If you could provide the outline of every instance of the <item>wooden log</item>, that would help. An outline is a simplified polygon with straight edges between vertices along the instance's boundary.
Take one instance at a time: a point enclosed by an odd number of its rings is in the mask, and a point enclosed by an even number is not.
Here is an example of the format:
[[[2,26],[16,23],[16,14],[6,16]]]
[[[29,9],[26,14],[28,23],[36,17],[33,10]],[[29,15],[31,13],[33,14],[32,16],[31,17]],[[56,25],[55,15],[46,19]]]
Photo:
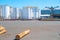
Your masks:
[[[6,33],[6,29],[2,26],[0,24],[0,35]]]
[[[21,33],[16,35],[16,39],[20,39],[29,34],[30,32],[29,28],[28,30],[25,31]]]
[[[6,29],[4,27],[0,26],[0,30]]]
[[[6,33],[6,30],[5,29],[1,31],[0,34],[0,35]]]

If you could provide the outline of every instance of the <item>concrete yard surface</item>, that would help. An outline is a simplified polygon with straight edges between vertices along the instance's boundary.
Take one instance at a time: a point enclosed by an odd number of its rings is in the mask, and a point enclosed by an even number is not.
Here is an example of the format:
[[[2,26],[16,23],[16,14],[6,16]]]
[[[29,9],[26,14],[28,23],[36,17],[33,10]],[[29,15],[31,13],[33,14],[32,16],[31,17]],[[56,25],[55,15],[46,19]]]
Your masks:
[[[7,33],[0,35],[0,40],[14,40],[16,35],[17,34],[18,34],[28,29],[30,29],[31,30],[30,34],[29,34],[21,39],[22,40],[60,40],[60,21],[0,21],[0,25],[4,26],[6,28],[7,32]]]

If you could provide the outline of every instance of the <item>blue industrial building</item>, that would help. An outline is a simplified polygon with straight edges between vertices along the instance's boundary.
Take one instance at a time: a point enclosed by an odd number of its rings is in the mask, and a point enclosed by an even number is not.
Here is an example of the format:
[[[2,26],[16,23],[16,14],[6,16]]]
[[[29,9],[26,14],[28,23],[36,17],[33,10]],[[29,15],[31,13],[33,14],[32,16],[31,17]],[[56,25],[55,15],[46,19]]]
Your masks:
[[[48,16],[42,16],[42,18],[49,18],[52,17],[52,18],[60,18],[60,9],[58,8],[58,9],[54,9],[52,12],[50,9],[43,9],[43,10],[41,10],[41,15],[48,15]],[[50,15],[50,16],[49,16]]]

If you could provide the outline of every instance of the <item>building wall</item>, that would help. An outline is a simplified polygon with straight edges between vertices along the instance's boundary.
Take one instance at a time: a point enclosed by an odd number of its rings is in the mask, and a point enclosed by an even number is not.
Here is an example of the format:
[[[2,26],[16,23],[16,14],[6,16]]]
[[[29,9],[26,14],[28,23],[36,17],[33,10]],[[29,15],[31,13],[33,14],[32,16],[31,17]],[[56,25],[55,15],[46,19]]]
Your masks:
[[[55,9],[54,12],[54,14],[60,14],[60,9]]]
[[[41,10],[41,14],[50,14],[52,12],[49,10]]]
[[[60,16],[56,16],[60,14],[60,9],[54,9],[53,11],[49,10],[49,9],[46,9],[46,10],[45,9],[41,10],[41,14],[42,16],[41,17],[45,17],[46,16],[48,18],[49,16],[53,18],[60,17]],[[45,15],[45,16],[42,15]],[[47,15],[48,14],[48,15]],[[46,15],[47,15],[47,16]],[[55,16],[54,16],[55,15]]]
[[[51,14],[51,10],[47,9],[43,9],[42,11],[41,9],[41,14]],[[54,9],[52,12],[52,14],[60,14],[60,9]]]
[[[51,10],[49,9],[42,9],[41,12],[41,17],[42,19],[49,18],[50,18]]]

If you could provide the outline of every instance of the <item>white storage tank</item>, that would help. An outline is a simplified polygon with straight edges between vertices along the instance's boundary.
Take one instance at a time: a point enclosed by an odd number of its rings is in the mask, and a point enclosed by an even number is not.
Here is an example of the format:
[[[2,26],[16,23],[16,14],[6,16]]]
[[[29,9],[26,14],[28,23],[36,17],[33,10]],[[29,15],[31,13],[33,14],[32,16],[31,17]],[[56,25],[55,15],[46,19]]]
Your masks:
[[[38,19],[39,18],[39,14],[41,13],[39,13],[40,9],[39,11],[38,7],[33,7],[29,6],[27,7],[23,7],[22,12],[22,19]]]
[[[6,5],[0,5],[1,9],[1,15],[3,19],[10,19],[10,6]]]
[[[33,13],[31,7],[23,7],[22,12],[22,19],[32,19],[33,17]]]

